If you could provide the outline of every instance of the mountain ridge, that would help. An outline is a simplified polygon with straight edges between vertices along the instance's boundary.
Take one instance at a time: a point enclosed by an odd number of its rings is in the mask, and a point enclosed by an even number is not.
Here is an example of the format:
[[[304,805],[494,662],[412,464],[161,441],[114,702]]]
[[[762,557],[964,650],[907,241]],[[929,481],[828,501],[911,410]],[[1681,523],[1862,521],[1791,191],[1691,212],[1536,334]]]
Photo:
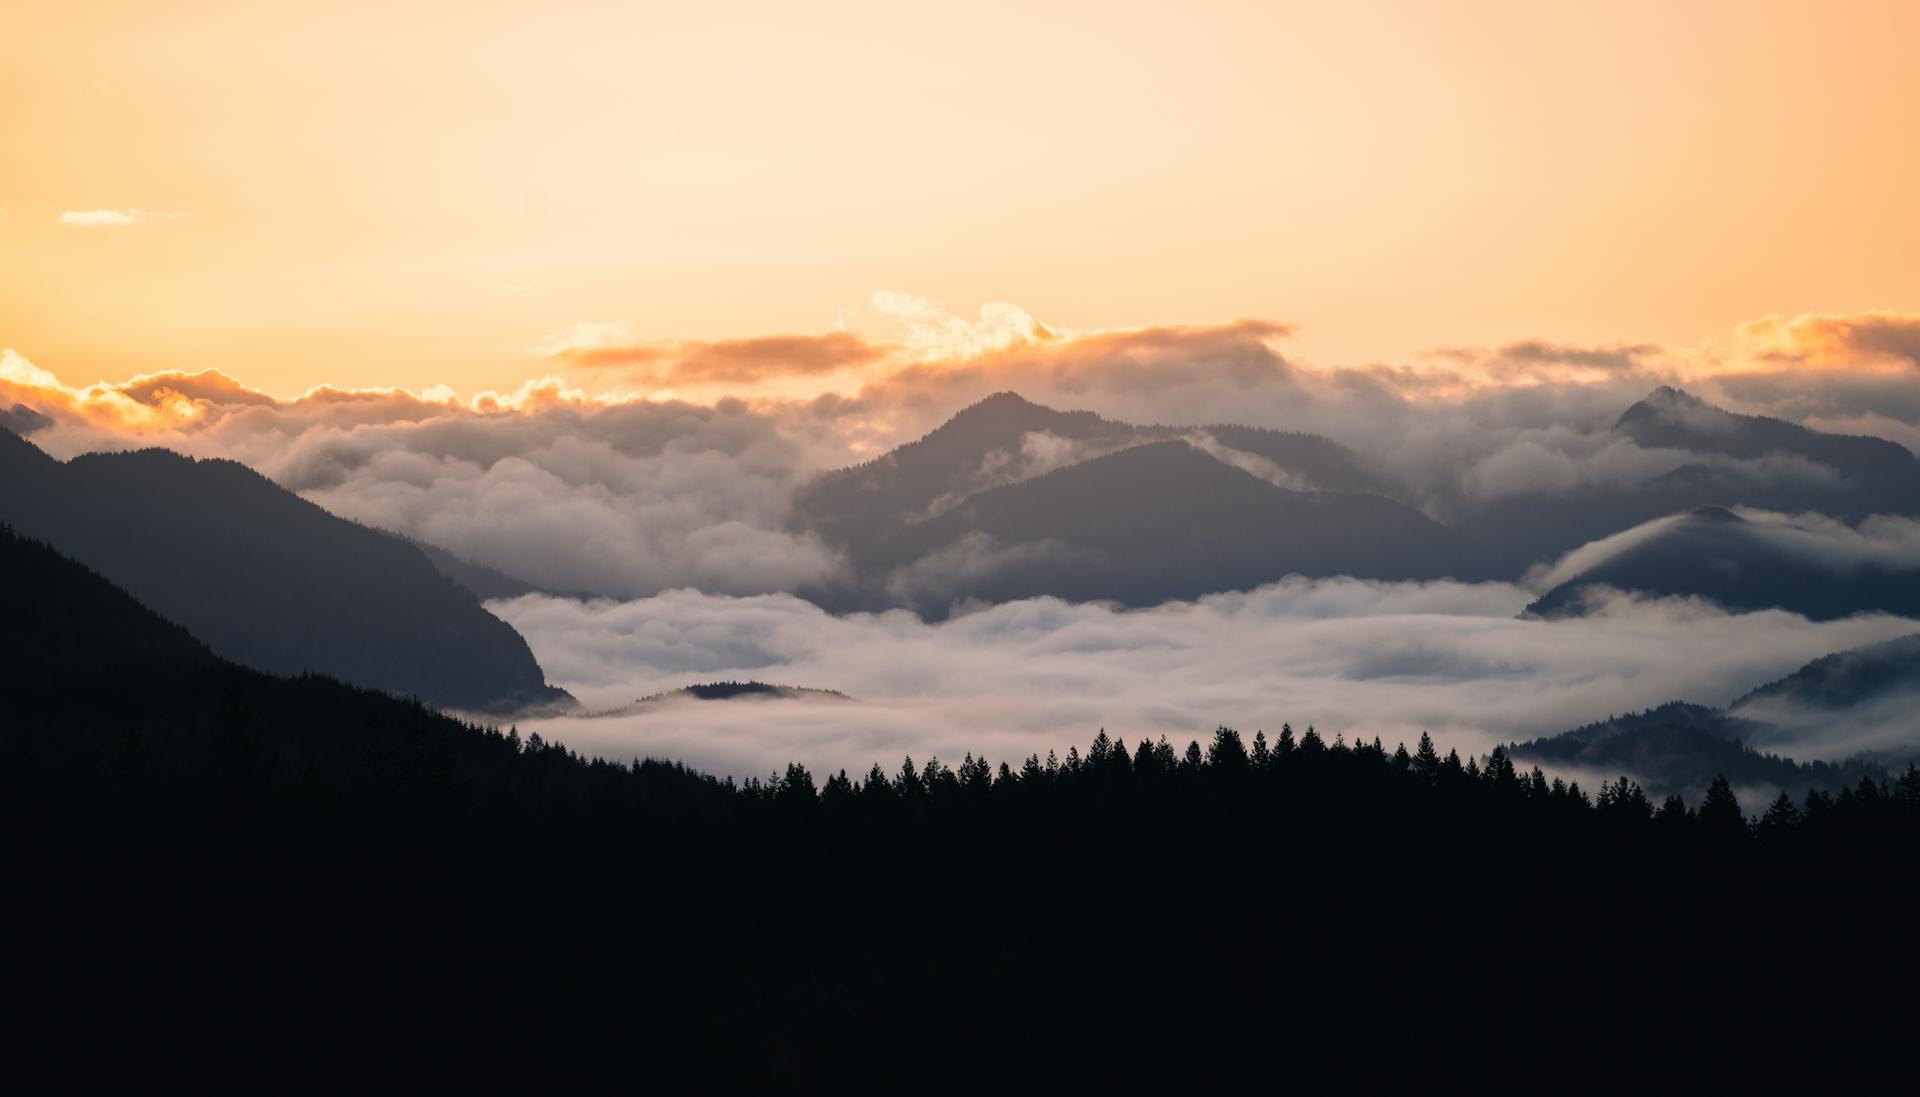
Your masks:
[[[85,565],[205,643],[214,653],[254,669],[281,674],[320,672],[360,685],[474,711],[502,711],[571,700],[547,683],[525,640],[404,540],[330,514],[235,461],[188,457],[162,449],[86,454],[61,463],[7,432],[1,432],[0,519]]]

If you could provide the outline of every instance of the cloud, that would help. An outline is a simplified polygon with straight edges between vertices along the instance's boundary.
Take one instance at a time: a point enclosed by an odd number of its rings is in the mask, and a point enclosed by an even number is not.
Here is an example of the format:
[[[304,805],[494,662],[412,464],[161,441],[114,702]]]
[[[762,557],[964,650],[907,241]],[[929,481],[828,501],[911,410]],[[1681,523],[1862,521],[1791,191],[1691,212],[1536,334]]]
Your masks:
[[[81,211],[63,211],[57,218],[59,224],[87,228],[114,228],[127,227],[157,219],[177,219],[186,215],[176,212],[151,211],[135,208],[125,209],[97,209]]]
[[[1863,703],[1840,709],[1778,697],[1761,697],[1736,706],[1732,714],[1767,725],[1752,741],[1753,748],[1790,757],[1818,756],[1836,758],[1859,754],[1885,754],[1898,762],[1920,753],[1920,737],[1916,737],[1914,713],[1920,704],[1920,688],[1888,690]]]
[[[1260,320],[1115,331],[1072,331],[1045,325],[1011,306],[985,308],[978,319],[954,316],[919,297],[880,295],[885,331],[645,344],[614,324],[578,325],[548,343],[546,363],[558,370],[507,392],[317,388],[293,398],[274,397],[218,371],[152,373],[123,382],[70,387],[13,351],[0,352],[0,406],[25,405],[53,422],[35,432],[36,443],[63,458],[90,449],[151,445],[244,461],[339,513],[404,532],[551,588],[632,597],[684,585],[738,593],[800,587],[832,577],[840,564],[821,543],[795,531],[794,490],[816,472],[861,462],[932,429],[965,405],[1007,388],[1051,406],[1188,431],[1203,446],[1205,425],[1228,422],[1325,435],[1350,447],[1394,480],[1399,495],[1445,522],[1515,497],[1636,484],[1704,459],[1688,452],[1642,448],[1612,431],[1621,411],[1659,384],[1678,383],[1738,410],[1920,433],[1920,403],[1909,373],[1800,367],[1769,357],[1760,369],[1718,369],[1701,356],[1629,343],[1583,346],[1541,339],[1437,352],[1406,364],[1330,368],[1283,354],[1287,326]],[[1037,433],[976,477],[982,487],[1028,477],[1094,453]],[[1816,482],[1824,470],[1806,462],[1707,460],[1736,476]],[[771,395],[808,376],[851,386],[816,396]],[[1289,473],[1213,447],[1213,453],[1278,483],[1295,484]],[[937,570],[899,577],[904,589],[940,585]],[[508,500],[539,514],[538,525],[510,520]],[[948,561],[958,568],[991,565],[991,552]],[[648,396],[684,388],[704,401]]]
[[[863,366],[881,359],[887,351],[847,331],[820,335],[791,335],[706,342],[602,342],[587,346],[573,341],[550,354],[575,367],[591,370],[625,368],[625,381],[658,387],[751,383],[777,377],[808,377]],[[587,337],[598,338],[607,333],[595,332]]]
[[[277,481],[336,513],[412,536],[545,587],[631,596],[682,586],[739,593],[789,589],[828,581],[842,565],[814,536],[790,530],[791,497],[809,444],[806,430],[735,404],[707,407],[675,403],[588,407],[566,406],[488,416],[460,412],[412,422],[305,428],[280,448],[262,447],[258,466]]]
[[[1820,368],[1853,368],[1865,364],[1893,364],[1909,367],[1920,366],[1920,315],[1894,312],[1873,312],[1850,315],[1805,314],[1793,317],[1768,316],[1742,325],[1740,335],[1752,344],[1758,357]]]
[[[1099,727],[1127,738],[1197,739],[1221,722],[1274,735],[1283,721],[1357,738],[1413,742],[1423,729],[1469,753],[1675,699],[1720,705],[1823,654],[1913,632],[1915,623],[1881,616],[1820,623],[1776,611],[1736,615],[1678,602],[1626,602],[1595,618],[1548,622],[1516,619],[1532,594],[1509,584],[1403,583],[1293,579],[1251,591],[1139,611],[1035,599],[998,605],[931,624],[902,611],[836,617],[787,594],[732,598],[681,590],[632,601],[579,601],[533,596],[488,605],[525,635],[550,676],[594,707],[609,708],[695,681],[750,679],[838,689],[861,699],[858,705],[688,703],[614,717],[544,720],[520,725],[586,752],[618,758],[669,755],[723,774],[758,775],[790,758],[821,769],[897,767],[903,754],[954,761],[967,751],[1009,761],[1085,743]]]
[[[977,319],[969,320],[950,312],[925,297],[893,291],[880,291],[872,295],[870,303],[886,321],[902,329],[900,343],[918,361],[951,361],[969,359],[1022,347],[1040,346],[1073,338],[1071,333],[1049,327],[1018,306],[1004,301],[980,305]]]

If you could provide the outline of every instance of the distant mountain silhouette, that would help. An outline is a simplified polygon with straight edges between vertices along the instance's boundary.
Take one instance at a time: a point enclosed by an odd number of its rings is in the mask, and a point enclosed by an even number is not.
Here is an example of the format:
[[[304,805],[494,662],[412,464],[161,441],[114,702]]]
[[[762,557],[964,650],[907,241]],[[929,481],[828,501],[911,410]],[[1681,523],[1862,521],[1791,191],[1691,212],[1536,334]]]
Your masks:
[[[954,601],[1051,595],[1142,604],[1255,585],[1291,574],[1439,575],[1453,563],[1443,528],[1383,494],[1388,482],[1350,451],[1324,438],[1238,426],[1193,427],[1139,426],[1039,406],[1012,393],[999,393],[962,411],[930,434],[865,464],[825,475],[799,494],[798,520],[847,553],[865,586],[853,591],[808,592],[836,609],[906,604],[938,614]]]
[[[9,408],[0,405],[0,431],[10,431],[23,437],[52,425],[54,420],[24,403],[15,403]]]
[[[1703,459],[1637,484],[1544,490],[1473,503],[1451,523],[1471,547],[1469,565],[1475,578],[1512,579],[1537,564],[1550,562],[1581,546],[1660,517],[1707,507],[1743,506],[1788,513],[1818,512],[1853,523],[1871,514],[1920,515],[1920,463],[1902,446],[1881,439],[1828,434],[1781,420],[1730,413],[1679,390],[1662,387],[1627,409],[1615,424],[1614,432],[1642,447],[1690,451]]]
[[[739,701],[784,700],[850,702],[855,699],[837,690],[808,687],[799,687],[753,681],[730,681],[699,683],[646,696],[614,712],[630,712],[640,708],[677,700],[711,701]]]
[[[1767,702],[1783,702],[1828,709],[1841,709],[1897,693],[1920,690],[1920,632],[1874,645],[1840,652],[1817,659],[1792,674],[1754,690],[1734,702],[1730,709],[1737,712]],[[1920,726],[1916,726],[1916,741],[1920,743]]]
[[[0,520],[80,561],[207,644],[214,653],[249,667],[282,675],[313,672],[450,707],[489,712],[566,701],[565,693],[549,686],[525,641],[509,625],[487,613],[472,594],[441,574],[419,549],[401,539],[340,519],[230,460],[196,460],[161,450],[85,455],[62,464],[7,431],[0,431]]]
[[[1089,412],[1060,412],[1028,401],[1014,393],[1002,391],[962,410],[934,431],[863,464],[823,475],[800,491],[795,507],[804,522],[830,541],[853,552],[857,561],[878,541],[945,502],[954,502],[1016,476],[1031,460],[1026,440],[1031,435],[1043,435],[1096,448],[1125,446],[1139,439],[1140,428],[1102,418]]]
[[[1914,455],[1897,443],[1874,437],[1838,435],[1817,431],[1785,420],[1732,413],[1675,388],[1664,385],[1627,409],[1619,418],[1614,429],[1645,448],[1675,449],[1747,459],[1783,454],[1804,458],[1861,480],[1912,478],[1915,471]]]
[[[1665,517],[1617,536],[1619,547],[1609,551],[1607,541],[1591,546],[1595,558],[1528,606],[1529,613],[1545,617],[1575,616],[1585,611],[1589,597],[1604,587],[1653,595],[1703,597],[1731,610],[1753,610],[1776,607],[1817,619],[1830,619],[1869,611],[1920,617],[1920,568],[1898,569],[1824,561],[1798,548],[1778,525],[1750,522],[1721,507],[1707,507],[1685,514]]]
[[[1832,721],[1838,735],[1855,713],[1885,704],[1920,700],[1920,633],[1891,641],[1825,656],[1745,695],[1721,710],[1677,701],[1511,747],[1514,759],[1633,777],[1654,794],[1699,795],[1715,777],[1723,775],[1736,785],[1780,788],[1799,798],[1812,788],[1831,790],[1852,786],[1865,777],[1879,782],[1920,755],[1920,725],[1907,741],[1838,762],[1801,763],[1766,751],[1785,744],[1809,744],[1806,731],[1781,728],[1772,722],[1793,709],[1812,710]]]
[[[1042,595],[1143,605],[1260,585],[1291,575],[1421,578],[1445,575],[1453,557],[1450,535],[1443,527],[1401,503],[1376,495],[1290,491],[1215,459],[1182,440],[1137,445],[1020,483],[981,492],[935,518],[909,526],[877,548],[876,562],[889,570],[892,594],[930,613],[967,598],[1000,601]]]
[[[472,562],[444,548],[411,538],[396,534],[422,552],[436,569],[480,600],[509,599],[532,593],[546,593],[536,586],[488,566]]]

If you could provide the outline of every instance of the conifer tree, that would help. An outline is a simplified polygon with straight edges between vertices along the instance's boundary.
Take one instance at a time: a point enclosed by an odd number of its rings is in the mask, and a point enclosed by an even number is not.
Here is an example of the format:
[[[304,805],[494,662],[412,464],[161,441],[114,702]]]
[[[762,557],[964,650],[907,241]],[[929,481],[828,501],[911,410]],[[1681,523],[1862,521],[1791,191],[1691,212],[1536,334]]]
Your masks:
[[[1237,730],[1224,726],[1217,727],[1214,738],[1207,751],[1207,765],[1231,772],[1246,770],[1249,760],[1245,747]]]
[[[1712,837],[1724,840],[1743,837],[1747,834],[1747,824],[1736,797],[1724,776],[1717,776],[1710,786],[1696,816],[1702,831]]]
[[[1413,760],[1413,769],[1416,774],[1430,783],[1438,779],[1441,768],[1441,762],[1429,733],[1423,730]]]

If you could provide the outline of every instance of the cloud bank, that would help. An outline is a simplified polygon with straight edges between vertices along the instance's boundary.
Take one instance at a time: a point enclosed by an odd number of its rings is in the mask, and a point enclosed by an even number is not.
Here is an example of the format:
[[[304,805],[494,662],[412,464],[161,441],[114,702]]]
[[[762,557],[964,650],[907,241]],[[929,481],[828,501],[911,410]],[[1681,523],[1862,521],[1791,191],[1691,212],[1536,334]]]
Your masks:
[[[755,776],[790,758],[819,769],[897,767],[903,754],[957,761],[966,751],[1008,761],[1084,743],[1096,731],[1185,742],[1221,723],[1275,734],[1284,720],[1334,735],[1414,742],[1423,729],[1469,753],[1679,698],[1718,706],[1825,653],[1914,632],[1916,623],[1882,616],[1818,623],[1778,611],[1732,616],[1696,603],[1620,600],[1592,618],[1547,622],[1516,619],[1532,594],[1509,584],[1383,583],[1291,580],[1254,590],[1134,612],[1041,599],[1003,604],[930,625],[905,612],[835,617],[791,596],[724,597],[683,590],[626,602],[527,597],[488,605],[525,635],[553,681],[603,709],[700,680],[751,679],[840,690],[860,699],[856,705],[683,702],[618,716],[524,722],[520,726],[594,755],[679,757],[715,772]]]
[[[552,589],[631,598],[687,585],[731,594],[790,589],[827,580],[843,565],[819,542],[794,532],[793,492],[814,473],[863,461],[932,429],[963,405],[1008,388],[1039,402],[1138,423],[1193,428],[1224,422],[1324,434],[1355,449],[1428,514],[1447,522],[1507,498],[1640,483],[1701,459],[1686,452],[1643,448],[1611,431],[1620,412],[1657,385],[1684,382],[1700,396],[1735,409],[1920,443],[1920,397],[1908,338],[1920,319],[1899,314],[1771,319],[1740,328],[1723,347],[1677,349],[1630,343],[1582,346],[1541,339],[1435,351],[1403,364],[1346,367],[1297,362],[1282,352],[1287,326],[1264,321],[1112,331],[1072,331],[1046,325],[1013,305],[991,304],[969,319],[907,294],[876,294],[869,330],[703,342],[638,340],[614,324],[579,325],[542,349],[541,366],[558,370],[506,393],[319,388],[289,399],[260,392],[219,371],[152,373],[124,382],[71,387],[11,349],[0,354],[0,407],[29,407],[36,443],[57,455],[147,445],[241,460],[337,513],[402,532]],[[1042,435],[995,467],[973,470],[984,485],[1035,474],[1075,455]],[[1743,476],[1816,483],[1831,471],[1803,462],[1711,460]],[[814,381],[839,387],[801,398],[791,386]],[[1288,483],[1283,469],[1255,473]]]

